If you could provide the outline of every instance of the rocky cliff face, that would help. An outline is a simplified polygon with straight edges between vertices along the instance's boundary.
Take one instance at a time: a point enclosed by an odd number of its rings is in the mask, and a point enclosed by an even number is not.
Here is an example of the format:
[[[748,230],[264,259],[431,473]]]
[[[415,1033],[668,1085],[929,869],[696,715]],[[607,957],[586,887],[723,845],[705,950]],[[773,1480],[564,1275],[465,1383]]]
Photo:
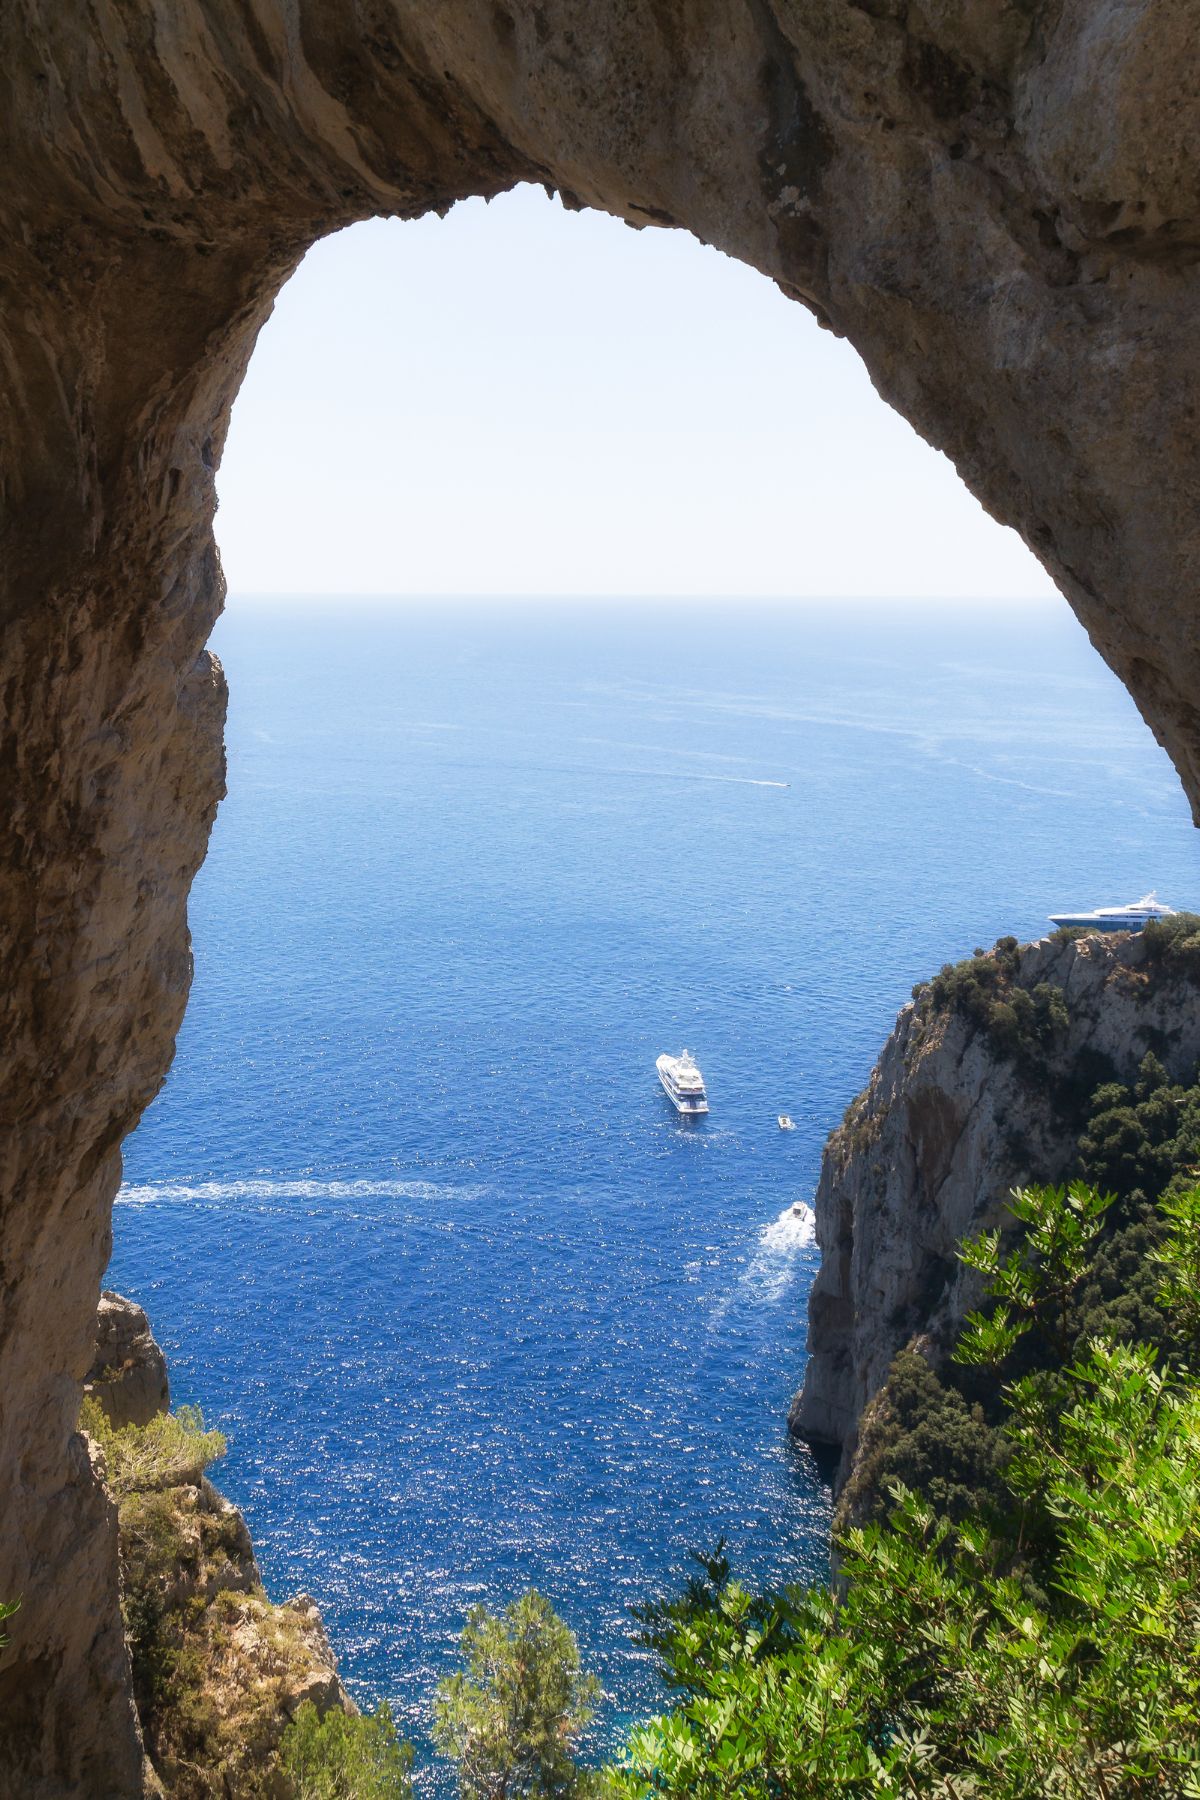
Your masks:
[[[929,992],[904,1008],[868,1083],[826,1146],[816,1201],[816,1230],[823,1257],[810,1299],[810,1364],[789,1420],[796,1435],[842,1447],[841,1480],[851,1471],[860,1418],[898,1351],[912,1344],[936,1363],[950,1348],[962,1319],[979,1298],[975,1278],[958,1263],[955,1252],[962,1238],[1004,1222],[1006,1197],[1015,1185],[1069,1179],[1076,1171],[1071,1108],[1082,1092],[1106,1078],[1129,1082],[1148,1051],[1157,1055],[1174,1079],[1193,1080],[1200,1060],[1200,987],[1187,959],[1160,957],[1143,935],[1050,938],[1017,951],[1011,985],[1043,999],[1046,1025],[1035,1057],[953,1004],[937,1006]]]
[[[154,1417],[167,1411],[171,1402],[166,1359],[153,1336],[144,1309],[108,1290],[101,1293],[96,1322],[96,1339],[91,1366],[84,1385],[85,1396],[96,1400],[114,1428],[146,1424]]]
[[[679,226],[752,265],[858,347],[881,394],[949,455],[986,507],[1024,533],[1173,756],[1195,805],[1200,805],[1200,642],[1192,626],[1200,572],[1200,364],[1193,350],[1200,255],[1200,86],[1194,78],[1193,0],[567,0],[150,0],[137,6],[14,0],[0,10],[0,775],[0,1595],[22,1599],[0,1666],[0,1783],[29,1800],[136,1794],[142,1765],[117,1606],[115,1524],[75,1428],[119,1174],[119,1145],[164,1079],[190,978],[185,904],[222,788],[223,679],[204,646],[224,594],[212,529],[216,475],[233,398],[276,291],[315,238],[373,214],[412,217],[529,179],[642,226]]]

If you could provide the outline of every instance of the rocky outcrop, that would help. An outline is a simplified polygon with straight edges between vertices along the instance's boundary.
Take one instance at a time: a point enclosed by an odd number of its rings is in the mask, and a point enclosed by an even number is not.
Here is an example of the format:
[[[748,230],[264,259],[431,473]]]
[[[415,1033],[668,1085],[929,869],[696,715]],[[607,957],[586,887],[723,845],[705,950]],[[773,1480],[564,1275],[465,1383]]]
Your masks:
[[[84,1384],[84,1395],[96,1400],[113,1426],[145,1425],[153,1417],[170,1409],[170,1392],[166,1360],[151,1331],[144,1309],[106,1289],[101,1295],[97,1316],[96,1343],[91,1367]]]
[[[904,1009],[867,1085],[827,1144],[816,1199],[816,1230],[822,1258],[808,1309],[810,1361],[789,1421],[796,1435],[842,1448],[839,1485],[851,1471],[861,1414],[881,1387],[896,1353],[912,1344],[936,1364],[949,1350],[964,1316],[980,1297],[975,1278],[956,1259],[961,1239],[1004,1222],[1007,1196],[1015,1185],[1073,1177],[1079,1121],[1072,1113],[1081,1096],[1106,1078],[1130,1082],[1146,1053],[1154,1052],[1174,1079],[1193,1081],[1200,1061],[1200,991],[1193,957],[1161,956],[1145,935],[1050,938],[1018,950],[1012,986],[1061,996],[1033,1059],[1001,1029],[989,1030],[957,1005],[936,1005],[928,990]]]
[[[277,1606],[265,1594],[246,1521],[204,1473],[225,1445],[193,1412],[167,1413],[166,1366],[142,1309],[114,1294],[104,1295],[99,1312],[95,1383],[91,1384],[81,1418],[97,1474],[117,1511],[122,1597],[134,1695],[146,1754],[145,1779],[148,1791],[178,1800],[207,1800],[218,1795],[285,1800],[292,1790],[277,1768],[277,1754],[285,1727],[307,1700],[322,1714],[332,1709],[356,1711],[342,1687],[318,1609],[308,1595]]]
[[[1200,87],[1194,79],[1192,0],[530,0],[149,0],[138,6],[14,0],[0,11],[0,485],[4,538],[0,569],[0,1071],[0,1595],[22,1599],[0,1662],[0,1783],[30,1800],[137,1792],[142,1765],[118,1615],[114,1521],[75,1429],[120,1170],[119,1145],[163,1080],[190,980],[185,904],[222,788],[223,678],[204,646],[224,594],[212,533],[215,480],[233,397],[278,288],[314,239],[369,215],[415,216],[528,179],[641,226],[679,226],[760,270],[859,349],[880,392],[948,455],[988,509],[1023,532],[1133,694],[1200,805],[1200,641],[1192,628],[1200,558],[1196,480],[1200,371],[1193,344],[1200,241]]]

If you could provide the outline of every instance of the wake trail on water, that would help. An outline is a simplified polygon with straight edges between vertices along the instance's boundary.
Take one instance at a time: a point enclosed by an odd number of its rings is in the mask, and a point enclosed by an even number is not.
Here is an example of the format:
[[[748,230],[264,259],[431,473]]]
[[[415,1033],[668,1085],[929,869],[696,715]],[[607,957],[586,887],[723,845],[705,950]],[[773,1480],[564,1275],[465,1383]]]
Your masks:
[[[449,1198],[463,1200],[478,1199],[486,1190],[482,1184],[455,1186],[418,1180],[372,1179],[247,1178],[229,1181],[136,1183],[123,1185],[116,1197],[117,1204],[133,1205],[172,1202],[179,1203],[216,1204],[249,1201],[313,1200],[337,1202],[377,1198],[411,1199],[428,1201]]]
[[[710,1318],[709,1332],[717,1330],[734,1304],[776,1304],[791,1287],[799,1257],[815,1246],[815,1214],[806,1203],[795,1203],[785,1208],[776,1219],[761,1227],[756,1246],[738,1279],[719,1299]]]

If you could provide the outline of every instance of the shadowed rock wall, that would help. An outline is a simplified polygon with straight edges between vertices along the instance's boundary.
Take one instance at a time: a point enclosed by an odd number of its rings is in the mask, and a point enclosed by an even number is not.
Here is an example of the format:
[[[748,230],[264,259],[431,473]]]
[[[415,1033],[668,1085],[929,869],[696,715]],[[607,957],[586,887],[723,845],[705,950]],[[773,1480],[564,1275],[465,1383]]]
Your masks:
[[[0,1775],[26,1797],[138,1793],[141,1759],[117,1614],[113,1521],[74,1429],[119,1171],[119,1143],[163,1080],[190,980],[185,904],[222,788],[221,673],[203,648],[224,593],[210,526],[227,413],[274,293],[315,237],[372,214],[418,215],[528,178],[641,225],[679,225],[758,268],[858,346],[881,393],[951,457],[983,504],[1027,537],[1173,756],[1194,804],[1200,801],[1199,651],[1191,625],[1198,562],[1196,260],[1200,245],[1200,107],[1185,0],[469,0],[13,0],[0,11],[0,777],[0,960],[0,1594],[23,1599],[0,1665]]]

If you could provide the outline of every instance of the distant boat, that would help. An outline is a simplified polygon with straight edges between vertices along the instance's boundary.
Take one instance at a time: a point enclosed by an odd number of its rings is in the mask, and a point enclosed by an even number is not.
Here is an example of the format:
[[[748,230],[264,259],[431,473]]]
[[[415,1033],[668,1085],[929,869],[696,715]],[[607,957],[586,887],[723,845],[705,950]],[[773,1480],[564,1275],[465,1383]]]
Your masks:
[[[1158,902],[1155,892],[1151,892],[1138,901],[1124,906],[1098,908],[1090,912],[1067,913],[1049,916],[1050,922],[1061,928],[1088,928],[1104,932],[1137,931],[1152,920],[1175,916],[1175,909]]]
[[[708,1113],[709,1107],[703,1077],[689,1051],[685,1047],[678,1058],[663,1054],[658,1057],[656,1067],[662,1086],[678,1112],[685,1116],[696,1116]]]
[[[778,1125],[780,1130],[785,1131],[791,1131],[795,1129],[795,1125],[790,1115],[784,1114],[778,1115]]]

